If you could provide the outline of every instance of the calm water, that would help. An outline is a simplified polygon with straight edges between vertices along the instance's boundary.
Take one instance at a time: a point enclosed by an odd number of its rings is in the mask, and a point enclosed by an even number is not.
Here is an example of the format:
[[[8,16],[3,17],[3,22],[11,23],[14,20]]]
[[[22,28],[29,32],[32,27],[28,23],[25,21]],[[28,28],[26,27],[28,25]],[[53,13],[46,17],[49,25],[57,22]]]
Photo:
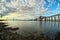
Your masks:
[[[17,32],[22,35],[27,36],[32,33],[37,36],[38,36],[42,33],[47,35],[51,38],[54,38],[56,34],[56,33],[60,31],[60,22],[47,22],[49,21],[44,22],[40,21],[42,22],[38,21],[8,21],[6,22],[9,26],[7,27],[13,27],[11,28],[19,27],[19,30]]]

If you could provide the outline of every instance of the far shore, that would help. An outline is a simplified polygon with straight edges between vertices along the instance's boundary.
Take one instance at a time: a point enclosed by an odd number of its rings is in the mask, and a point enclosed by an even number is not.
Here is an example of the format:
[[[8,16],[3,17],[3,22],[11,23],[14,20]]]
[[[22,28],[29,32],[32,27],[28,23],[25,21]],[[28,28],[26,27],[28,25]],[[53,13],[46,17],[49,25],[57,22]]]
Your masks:
[[[40,21],[38,20],[1,20],[0,18],[0,22],[3,21]],[[60,22],[60,20],[47,20],[45,21],[56,22]]]

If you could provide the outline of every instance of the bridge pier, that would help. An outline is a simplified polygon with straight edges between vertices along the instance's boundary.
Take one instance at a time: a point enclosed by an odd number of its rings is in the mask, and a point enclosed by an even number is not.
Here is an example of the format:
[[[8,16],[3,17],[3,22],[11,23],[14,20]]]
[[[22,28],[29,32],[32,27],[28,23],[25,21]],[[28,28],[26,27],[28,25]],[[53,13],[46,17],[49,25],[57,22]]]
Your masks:
[[[45,20],[46,22],[46,18],[45,16]]]
[[[47,17],[47,21],[49,21],[49,17]]]
[[[51,16],[47,17],[41,16],[37,19],[40,21],[44,21],[42,20],[47,21],[59,21],[60,19],[60,14]]]
[[[53,18],[51,15],[51,20],[52,22]]]
[[[45,21],[47,21],[47,18],[45,16]]]
[[[50,16],[50,22],[52,18]]]
[[[48,21],[48,17],[46,17],[46,21]]]
[[[58,22],[60,19],[60,15],[58,15]]]
[[[54,16],[54,21],[56,21],[56,16]]]
[[[49,20],[50,22],[50,18],[49,16]]]
[[[49,21],[49,17],[47,17],[47,21]]]

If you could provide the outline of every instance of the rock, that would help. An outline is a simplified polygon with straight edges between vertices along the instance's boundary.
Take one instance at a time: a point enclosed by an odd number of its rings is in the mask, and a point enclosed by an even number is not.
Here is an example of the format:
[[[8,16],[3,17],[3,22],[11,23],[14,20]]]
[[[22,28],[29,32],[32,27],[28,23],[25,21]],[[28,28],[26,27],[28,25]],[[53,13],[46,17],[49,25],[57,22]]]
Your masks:
[[[11,29],[13,28],[9,28],[5,27],[9,25],[5,25],[5,23],[0,23],[0,40],[20,40],[20,35],[19,34],[15,32],[16,33],[11,32],[14,30],[17,30],[19,28]],[[10,32],[10,30],[11,30],[11,31]]]
[[[58,32],[55,38],[55,40],[60,40],[60,32]]]

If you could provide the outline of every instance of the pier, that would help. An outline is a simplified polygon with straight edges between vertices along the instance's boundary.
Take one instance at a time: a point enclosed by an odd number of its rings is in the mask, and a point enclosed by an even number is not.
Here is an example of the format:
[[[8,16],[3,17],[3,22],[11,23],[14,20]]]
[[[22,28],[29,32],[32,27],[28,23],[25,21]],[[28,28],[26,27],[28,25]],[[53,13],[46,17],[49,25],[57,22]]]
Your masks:
[[[55,14],[57,15],[47,16],[49,17],[44,16],[40,16],[40,17],[36,19],[39,21],[59,21],[60,19],[60,14]]]

